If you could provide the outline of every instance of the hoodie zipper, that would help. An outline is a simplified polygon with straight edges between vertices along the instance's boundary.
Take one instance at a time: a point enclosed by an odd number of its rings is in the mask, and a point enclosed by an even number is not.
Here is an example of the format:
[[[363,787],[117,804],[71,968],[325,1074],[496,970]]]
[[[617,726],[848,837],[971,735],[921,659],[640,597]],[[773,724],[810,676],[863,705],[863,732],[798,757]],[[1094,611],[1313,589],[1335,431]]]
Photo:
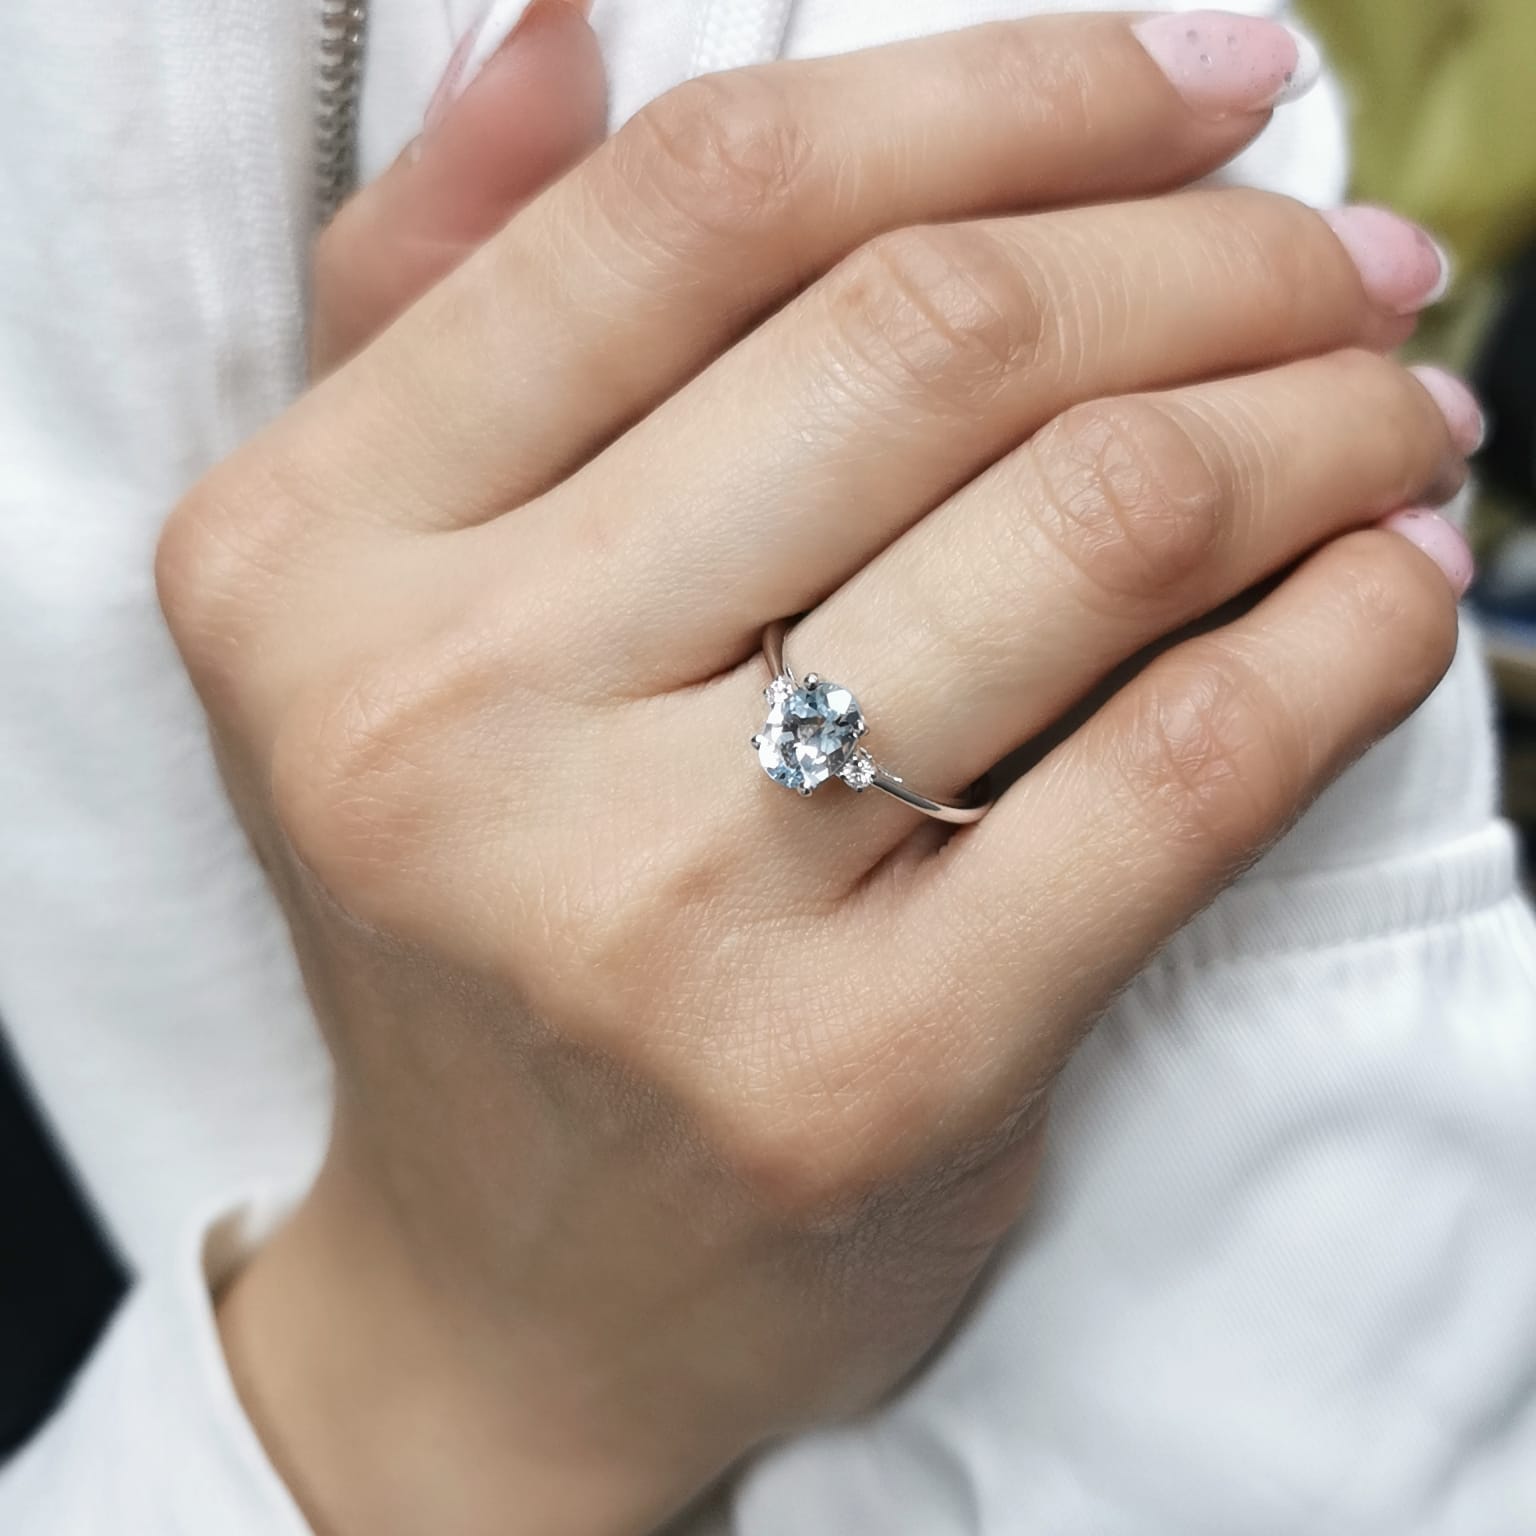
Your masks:
[[[359,105],[368,16],[367,0],[319,0],[318,51],[314,137],[317,224],[323,228],[352,189],[356,178]]]
[[[700,5],[691,63],[691,73],[700,74],[766,62],[778,56],[782,48],[793,6],[793,0],[704,0]]]

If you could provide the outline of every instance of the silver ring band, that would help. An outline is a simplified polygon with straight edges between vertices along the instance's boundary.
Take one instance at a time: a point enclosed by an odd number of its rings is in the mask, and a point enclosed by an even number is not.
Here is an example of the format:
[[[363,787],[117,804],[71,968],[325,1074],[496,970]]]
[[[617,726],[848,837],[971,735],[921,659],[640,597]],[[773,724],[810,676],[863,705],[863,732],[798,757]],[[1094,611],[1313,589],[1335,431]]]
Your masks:
[[[851,692],[810,672],[798,683],[784,659],[784,641],[789,625],[782,620],[766,626],[761,647],[772,677],[763,693],[770,709],[763,730],[751,738],[761,766],[771,779],[806,796],[834,776],[858,792],[874,787],[928,817],[952,824],[976,823],[990,808],[992,801],[950,802],[932,799],[909,788],[899,777],[880,767],[857,742],[868,726]]]

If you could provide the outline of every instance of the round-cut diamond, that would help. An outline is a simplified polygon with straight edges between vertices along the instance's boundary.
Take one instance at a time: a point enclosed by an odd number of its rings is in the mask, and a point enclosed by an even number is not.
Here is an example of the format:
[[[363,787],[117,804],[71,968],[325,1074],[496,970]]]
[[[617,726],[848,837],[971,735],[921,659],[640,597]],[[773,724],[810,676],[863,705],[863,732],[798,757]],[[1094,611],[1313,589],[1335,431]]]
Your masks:
[[[840,772],[840,776],[849,787],[860,792],[870,787],[875,782],[876,766],[870,754],[862,748],[858,748],[851,754]]]
[[[765,691],[770,710],[761,734],[755,738],[760,764],[771,779],[805,794],[844,769],[855,750],[855,744],[868,727],[853,695],[843,687],[810,675],[800,686],[780,677]]]

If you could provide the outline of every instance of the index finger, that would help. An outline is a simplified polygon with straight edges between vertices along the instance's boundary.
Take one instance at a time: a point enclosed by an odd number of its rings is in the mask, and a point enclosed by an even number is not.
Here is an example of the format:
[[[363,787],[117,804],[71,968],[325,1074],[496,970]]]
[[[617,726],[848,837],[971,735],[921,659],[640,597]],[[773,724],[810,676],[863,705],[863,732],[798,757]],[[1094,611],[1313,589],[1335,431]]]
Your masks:
[[[1299,88],[1310,61],[1290,30],[1268,21],[1204,12],[1180,17],[1057,16],[994,24],[829,59],[769,65],[691,81],[650,104],[579,169],[526,207],[485,250],[431,294],[357,364],[381,384],[342,393],[310,417],[330,453],[339,440],[353,443],[345,483],[370,514],[418,528],[478,522],[543,491],[684,382],[778,302],[874,235],[899,226],[1157,191],[1202,176],[1233,155],[1261,128],[1274,101]]]

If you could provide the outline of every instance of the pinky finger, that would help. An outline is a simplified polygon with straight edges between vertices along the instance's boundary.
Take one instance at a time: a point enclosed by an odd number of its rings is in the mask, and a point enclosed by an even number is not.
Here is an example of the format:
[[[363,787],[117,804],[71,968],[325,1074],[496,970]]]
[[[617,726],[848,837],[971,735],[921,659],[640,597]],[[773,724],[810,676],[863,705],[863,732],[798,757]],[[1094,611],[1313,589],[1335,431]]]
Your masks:
[[[1357,532],[1322,548],[1250,611],[1225,626],[1183,641],[1158,657],[1008,792],[984,822],[956,839],[915,888],[905,916],[930,932],[942,931],[945,979],[973,1017],[979,1040],[1015,1039],[1017,1069],[1034,1085],[1063,1061],[1079,1030],[1171,935],[1271,844],[1344,767],[1414,710],[1442,678],[1456,649],[1455,576],[1447,580],[1445,535],[1460,537],[1444,523],[1431,541],[1381,529]]]

